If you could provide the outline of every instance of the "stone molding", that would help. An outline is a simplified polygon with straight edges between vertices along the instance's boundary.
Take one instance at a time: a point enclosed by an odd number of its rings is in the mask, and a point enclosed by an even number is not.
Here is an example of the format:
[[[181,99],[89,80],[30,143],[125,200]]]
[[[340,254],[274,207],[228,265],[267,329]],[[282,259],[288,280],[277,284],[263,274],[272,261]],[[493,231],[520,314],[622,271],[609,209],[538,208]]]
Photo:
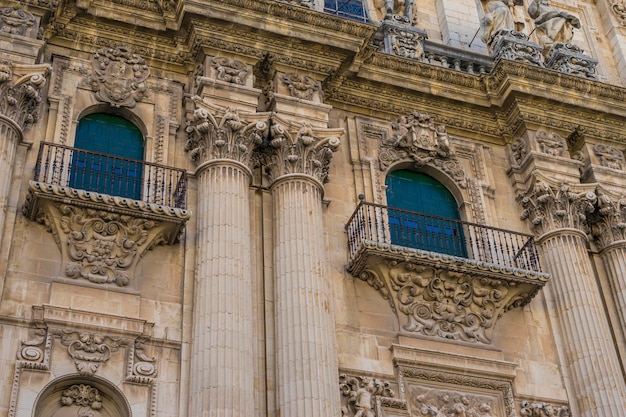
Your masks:
[[[512,269],[446,255],[408,248],[364,241],[348,267],[348,271],[380,292],[383,298],[388,300],[404,331],[410,334],[469,342],[490,344],[497,320],[508,310],[527,304],[548,280],[547,274]]]
[[[101,48],[92,57],[93,74],[86,80],[94,92],[98,100],[109,104],[113,107],[126,107],[133,108],[137,102],[148,96],[146,81],[150,75],[150,71],[144,59],[132,51],[131,47],[124,45],[116,45],[115,47]]]
[[[392,120],[391,125],[393,133],[390,138],[382,141],[379,156],[380,169],[385,170],[394,163],[404,159],[409,158],[415,162],[416,167],[431,165],[444,172],[453,179],[460,188],[467,188],[467,180],[464,170],[458,162],[455,153],[451,146],[445,125],[436,125],[433,117],[428,114],[415,111],[408,115]]]
[[[127,286],[136,265],[147,251],[160,244],[174,244],[190,215],[189,211],[81,190],[30,181],[30,188],[23,209],[24,215],[43,224],[53,236],[61,251],[66,276],[75,279],[81,278],[97,284],[114,284],[118,286]]]
[[[17,64],[6,61],[0,61],[0,117],[5,117],[16,123],[22,130],[39,119],[39,107],[42,100],[41,95],[41,91],[46,82],[46,78],[51,70],[51,66],[47,64],[28,65],[22,64]]]

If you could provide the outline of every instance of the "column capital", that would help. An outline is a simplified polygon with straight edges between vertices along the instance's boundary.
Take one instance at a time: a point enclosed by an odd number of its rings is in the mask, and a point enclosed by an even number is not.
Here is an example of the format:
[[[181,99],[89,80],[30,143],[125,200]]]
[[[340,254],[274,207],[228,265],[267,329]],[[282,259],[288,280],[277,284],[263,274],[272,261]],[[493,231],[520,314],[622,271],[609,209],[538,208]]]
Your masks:
[[[252,164],[252,157],[255,147],[262,144],[269,131],[269,113],[263,113],[247,114],[231,108],[224,108],[210,105],[203,102],[201,98],[194,96],[193,101],[195,107],[187,124],[186,130],[188,137],[185,147],[185,151],[189,152],[190,157],[199,167],[214,159],[230,159],[250,168]]]
[[[626,241],[626,196],[616,197],[611,195],[599,187],[596,191],[597,198],[596,209],[589,217],[590,235],[595,241],[600,251],[619,241]]]
[[[334,153],[338,148],[340,144],[339,136],[343,134],[343,129],[333,129],[315,128],[307,123],[299,123],[287,122],[273,116],[270,122],[269,138],[259,157],[264,165],[272,183],[285,175],[294,174],[301,174],[309,176],[323,184],[329,181],[329,166]]]
[[[517,201],[523,208],[521,219],[530,221],[530,228],[538,236],[560,229],[578,229],[584,233],[588,232],[587,216],[594,211],[597,198],[594,189],[587,185],[573,185],[548,179],[540,174],[535,173],[528,189],[517,196]]]
[[[29,124],[34,123],[38,118],[39,105],[41,102],[41,88],[45,85],[47,77],[51,69],[50,65],[46,64],[28,65],[30,64],[16,64],[2,59],[0,62],[0,118],[4,118],[9,119],[17,125],[22,132]]]

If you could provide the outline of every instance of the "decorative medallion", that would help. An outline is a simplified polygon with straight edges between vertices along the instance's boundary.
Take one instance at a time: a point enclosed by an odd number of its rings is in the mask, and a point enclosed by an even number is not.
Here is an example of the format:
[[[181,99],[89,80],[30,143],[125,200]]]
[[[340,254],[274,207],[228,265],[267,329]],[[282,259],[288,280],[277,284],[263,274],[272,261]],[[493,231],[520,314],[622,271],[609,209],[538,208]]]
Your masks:
[[[313,98],[313,94],[321,91],[321,83],[310,76],[291,73],[289,74],[284,74],[282,78],[283,83],[288,87],[292,97],[300,99],[310,100]]]
[[[98,100],[109,104],[114,107],[132,107],[136,106],[136,101],[146,97],[148,93],[145,82],[150,75],[150,71],[144,59],[138,55],[131,52],[128,47],[119,45],[111,48],[102,48],[93,55],[92,63],[94,72],[88,81]]]
[[[215,57],[211,59],[212,66],[217,70],[217,79],[223,81],[239,85],[244,85],[249,73],[248,68],[246,64],[238,60],[225,57]]]

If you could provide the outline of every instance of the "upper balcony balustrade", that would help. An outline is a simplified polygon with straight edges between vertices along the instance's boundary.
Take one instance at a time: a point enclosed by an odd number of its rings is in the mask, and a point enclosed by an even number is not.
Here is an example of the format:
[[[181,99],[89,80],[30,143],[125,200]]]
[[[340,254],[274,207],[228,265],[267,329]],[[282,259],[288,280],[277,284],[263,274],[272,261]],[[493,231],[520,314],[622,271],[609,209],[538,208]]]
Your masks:
[[[22,212],[29,218],[45,225],[55,238],[62,252],[66,275],[71,278],[83,278],[97,284],[113,283],[119,286],[125,286],[129,284],[134,266],[146,251],[159,244],[173,244],[178,240],[180,233],[191,213],[185,209],[187,185],[187,179],[185,170],[147,162],[87,151],[67,146],[43,142],[40,147],[33,180],[29,181],[29,190]]]
[[[380,291],[399,317],[405,332],[475,342],[489,343],[497,319],[508,309],[528,303],[547,281],[548,275],[541,272],[538,255],[532,236],[477,224],[416,213],[361,201],[346,226],[350,258],[347,270]]]

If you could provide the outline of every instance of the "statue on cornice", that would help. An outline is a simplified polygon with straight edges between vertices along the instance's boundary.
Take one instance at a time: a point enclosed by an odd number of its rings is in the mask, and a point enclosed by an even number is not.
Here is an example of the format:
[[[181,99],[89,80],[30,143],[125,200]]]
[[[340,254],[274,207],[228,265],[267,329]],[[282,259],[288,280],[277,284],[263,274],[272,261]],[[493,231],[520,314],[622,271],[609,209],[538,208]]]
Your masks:
[[[496,33],[497,33],[501,30],[515,30],[515,24],[513,10],[514,4],[513,0],[491,0],[487,3],[486,10],[487,12],[481,20],[481,39],[485,44],[490,45]]]
[[[546,54],[555,43],[569,43],[573,37],[573,32],[574,28],[579,29],[581,26],[580,20],[575,16],[567,12],[551,6],[551,0],[533,0],[528,9],[529,16],[534,19],[539,42],[545,49]]]
[[[377,11],[379,12],[380,20],[387,19],[402,21],[411,25],[415,25],[414,12],[414,0],[374,0],[374,4]]]

